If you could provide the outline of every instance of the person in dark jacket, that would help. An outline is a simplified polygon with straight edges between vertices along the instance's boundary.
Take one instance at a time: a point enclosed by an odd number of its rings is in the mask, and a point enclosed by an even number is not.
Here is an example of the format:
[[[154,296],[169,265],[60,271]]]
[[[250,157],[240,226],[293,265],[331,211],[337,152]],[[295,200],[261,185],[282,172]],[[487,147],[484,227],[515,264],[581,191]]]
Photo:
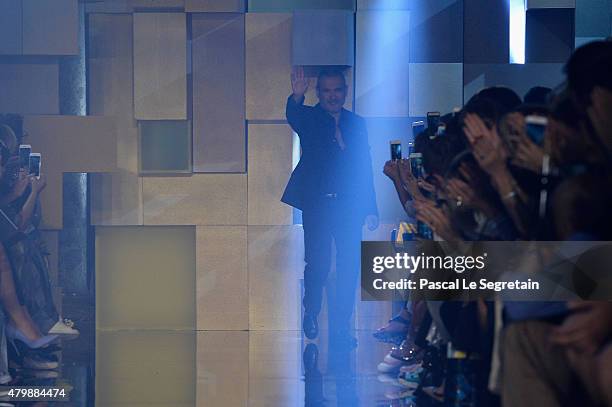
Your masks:
[[[378,226],[378,220],[371,161],[366,125],[363,118],[343,108],[347,93],[347,86],[343,73],[338,70],[323,70],[319,75],[316,89],[319,102],[316,106],[307,106],[303,104],[309,84],[302,67],[297,67],[292,72],[292,95],[287,99],[286,116],[291,128],[299,135],[302,154],[299,162],[292,174],[281,200],[285,203],[302,210],[305,249],[304,292],[303,304],[305,311],[302,327],[307,338],[312,339],[318,335],[317,317],[321,308],[323,288],[332,264],[332,239],[335,243],[336,253],[336,290],[330,297],[334,301],[328,306],[331,338],[337,343],[349,341],[354,345],[354,340],[348,333],[352,314],[359,271],[361,231],[365,222],[372,231]]]

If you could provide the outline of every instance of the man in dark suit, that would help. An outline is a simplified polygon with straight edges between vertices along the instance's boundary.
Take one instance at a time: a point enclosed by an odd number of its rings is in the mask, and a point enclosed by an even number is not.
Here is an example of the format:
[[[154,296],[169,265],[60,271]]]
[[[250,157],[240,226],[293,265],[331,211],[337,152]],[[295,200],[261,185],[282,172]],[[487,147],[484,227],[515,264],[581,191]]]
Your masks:
[[[338,70],[323,70],[319,75],[316,89],[319,102],[316,106],[307,106],[303,104],[310,81],[304,76],[303,68],[299,67],[292,71],[292,94],[287,101],[286,113],[287,119],[293,130],[299,135],[302,153],[299,163],[293,172],[283,195],[282,201],[303,211],[303,222],[306,266],[304,272],[305,291],[303,301],[304,310],[303,329],[307,338],[312,339],[318,335],[317,317],[321,308],[323,287],[331,267],[332,239],[335,243],[336,253],[336,287],[333,304],[329,304],[330,338],[337,343],[355,342],[349,335],[350,324],[359,272],[361,231],[364,221],[372,231],[378,226],[378,221],[371,162],[365,121],[359,116],[343,108],[347,93],[347,86],[343,73]]]

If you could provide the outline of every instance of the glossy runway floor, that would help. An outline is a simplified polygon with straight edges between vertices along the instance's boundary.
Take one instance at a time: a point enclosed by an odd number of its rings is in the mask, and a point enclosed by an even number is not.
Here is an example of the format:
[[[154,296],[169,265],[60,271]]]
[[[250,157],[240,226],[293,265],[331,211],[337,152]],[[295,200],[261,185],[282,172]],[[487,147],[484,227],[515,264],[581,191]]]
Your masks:
[[[199,407],[252,406],[261,407],[314,406],[390,406],[384,395],[387,388],[379,380],[376,368],[390,346],[376,342],[369,331],[355,331],[359,344],[356,349],[329,351],[324,330],[315,341],[305,341],[300,331],[97,331],[95,335],[95,349],[92,340],[85,334],[76,340],[62,343],[64,348],[60,376],[73,387],[71,403],[57,403],[58,406],[130,406]],[[37,407],[51,405],[38,403]]]
[[[359,343],[357,349],[330,352],[326,342],[326,332],[322,332],[319,340],[304,342],[301,332],[295,331],[209,331],[193,333],[169,332],[106,332],[97,334],[96,406],[125,406],[148,405],[171,406],[256,406],[266,407],[305,406],[377,406],[384,400],[384,387],[377,379],[376,367],[384,355],[385,346],[374,341],[370,332],[357,332]]]

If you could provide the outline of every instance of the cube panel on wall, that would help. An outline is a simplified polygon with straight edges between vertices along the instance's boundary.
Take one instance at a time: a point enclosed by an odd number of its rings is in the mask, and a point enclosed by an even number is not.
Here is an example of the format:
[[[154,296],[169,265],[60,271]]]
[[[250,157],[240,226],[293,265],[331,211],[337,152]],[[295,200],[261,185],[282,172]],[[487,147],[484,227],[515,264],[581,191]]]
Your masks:
[[[464,63],[508,63],[510,50],[509,46],[510,18],[510,9],[508,5],[508,1],[496,0],[492,1],[468,0],[463,0],[464,8],[464,29],[463,33],[464,51]]]
[[[95,234],[96,266],[96,328],[101,329],[196,329],[196,295],[195,291],[196,271],[196,232],[194,227],[175,227],[112,226],[108,227],[96,227]]]
[[[421,0],[414,2],[410,12],[410,30],[409,41],[410,63],[458,63],[463,62],[463,38],[464,24],[463,20],[464,12],[462,0]]]
[[[249,325],[248,283],[247,260],[247,226],[198,226],[196,234],[196,264],[197,326],[198,330],[247,330]]]
[[[166,8],[173,9],[183,9],[185,5],[185,0],[131,0],[132,7],[136,10],[141,9],[145,9],[149,8],[156,9]]]
[[[612,1],[608,0],[576,0],[575,13],[575,31],[576,37],[606,37],[612,35]]]
[[[21,1],[11,0],[0,0],[0,55],[17,55],[22,53],[22,8]]]
[[[139,121],[139,174],[181,173],[191,173],[192,168],[191,161],[191,125],[189,121],[179,120],[167,120],[165,121]]]
[[[409,74],[409,52],[408,48],[409,40],[410,11],[357,11],[356,20],[356,66],[355,109],[358,114],[371,117],[404,117],[409,115],[409,100],[408,96]]]
[[[352,11],[330,10],[309,10],[307,11],[296,11],[293,16],[292,37],[292,65],[323,65],[352,66],[354,62],[354,16]]]
[[[96,116],[25,116],[23,126],[24,132],[28,133],[33,150],[42,153],[43,170],[47,176],[47,186],[41,196],[41,203],[44,210],[43,229],[63,229],[63,207],[62,176],[64,172],[117,172],[117,150],[116,125],[113,118]]]
[[[78,0],[22,0],[23,10],[23,54],[28,55],[77,55],[79,51],[78,44],[79,22]]]
[[[535,9],[527,10],[526,21],[525,63],[563,63],[568,60],[574,48],[575,38],[575,14],[573,8],[547,8],[543,9]]]
[[[186,13],[134,13],[134,76],[135,118],[141,120],[176,120],[187,119],[187,50]]]
[[[292,225],[292,208],[280,201],[282,195],[292,170],[292,157],[293,141],[291,128],[286,124],[249,124],[248,163],[248,225]]]
[[[313,9],[333,9],[354,10],[355,6],[355,0],[248,0],[248,12],[289,12],[300,9],[310,10]]]
[[[246,111],[248,120],[285,120],[285,106],[287,98],[291,92],[290,78],[291,68],[291,39],[292,15],[287,13],[246,13]]]
[[[193,106],[193,160],[194,172],[244,172],[246,168],[245,93],[245,29],[244,14],[228,13],[207,13],[192,15],[192,50],[193,84],[192,92]]]
[[[34,61],[25,63],[4,62],[0,64],[0,106],[0,112],[39,115],[54,115],[59,114],[59,69],[57,61]]]
[[[152,225],[171,225],[242,226],[247,224],[247,174],[195,174],[191,176],[169,177],[143,177],[144,223]]]
[[[410,64],[410,117],[423,117],[430,111],[438,111],[443,114],[452,112],[453,108],[462,106],[463,94],[463,65],[459,63],[451,63],[447,64]]]
[[[304,263],[303,240],[303,231],[301,226],[248,226],[248,257],[250,330],[300,330],[301,298],[300,277],[303,271]],[[269,298],[269,293],[275,293],[273,301]]]
[[[134,114],[133,81],[133,18],[131,14],[114,14],[90,13],[88,17],[88,106],[89,114],[114,117],[117,127],[117,161],[118,171],[111,173],[97,173],[91,175],[91,222],[95,225],[141,225],[143,221],[142,200],[142,183],[138,175],[138,129]]]
[[[411,8],[411,0],[356,0],[356,8],[359,12],[359,10],[407,10]]]
[[[185,11],[193,13],[198,12],[244,12],[245,8],[245,0],[185,0]]]
[[[576,8],[576,0],[526,0],[525,5],[526,10],[535,9],[543,9],[566,8]]]

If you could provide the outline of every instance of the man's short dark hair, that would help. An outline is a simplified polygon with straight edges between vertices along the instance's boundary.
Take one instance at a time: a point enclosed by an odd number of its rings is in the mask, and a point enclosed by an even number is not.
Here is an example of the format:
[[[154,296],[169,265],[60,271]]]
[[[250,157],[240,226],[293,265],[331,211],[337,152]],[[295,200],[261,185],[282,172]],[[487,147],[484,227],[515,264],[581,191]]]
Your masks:
[[[341,78],[343,83],[346,88],[347,85],[345,76],[342,70],[338,69],[327,68],[321,70],[318,75],[317,82],[317,88],[319,88],[319,84],[322,79],[325,78]]]

